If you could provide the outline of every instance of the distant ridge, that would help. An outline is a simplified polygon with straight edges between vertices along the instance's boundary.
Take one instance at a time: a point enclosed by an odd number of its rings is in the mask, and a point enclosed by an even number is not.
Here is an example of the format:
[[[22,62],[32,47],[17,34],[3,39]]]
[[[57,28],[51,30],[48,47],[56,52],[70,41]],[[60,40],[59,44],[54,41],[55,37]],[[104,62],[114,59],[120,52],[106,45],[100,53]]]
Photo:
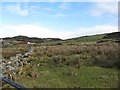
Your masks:
[[[113,32],[111,33],[99,34],[95,35],[85,36],[74,38],[63,40],[65,41],[69,41],[82,42],[91,42],[91,41],[95,42],[99,42],[109,40],[117,41],[120,42],[120,32]],[[19,36],[9,37],[3,38],[3,40],[12,41],[22,41],[27,42],[38,43],[52,41],[63,41],[62,39],[58,38],[45,38],[31,37],[20,35]]]
[[[16,41],[22,41],[26,42],[39,43],[49,41],[57,41],[62,39],[56,38],[42,38],[34,37],[30,37],[19,35],[20,36],[9,37],[3,38],[3,40]]]

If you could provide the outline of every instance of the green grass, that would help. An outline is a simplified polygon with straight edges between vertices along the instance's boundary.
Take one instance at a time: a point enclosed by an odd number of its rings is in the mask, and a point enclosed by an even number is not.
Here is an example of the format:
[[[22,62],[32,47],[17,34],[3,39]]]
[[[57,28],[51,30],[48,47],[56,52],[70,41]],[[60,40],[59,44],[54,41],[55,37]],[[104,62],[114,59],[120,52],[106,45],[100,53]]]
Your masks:
[[[117,88],[118,82],[118,70],[116,69],[112,69],[96,67],[82,67],[77,69],[72,67],[66,67],[68,66],[62,67],[51,68],[45,67],[40,67],[34,66],[33,69],[34,69],[33,71],[37,73],[38,73],[38,77],[34,78],[27,77],[22,79],[18,80],[18,82],[26,86],[27,87],[31,87],[31,88],[35,87],[44,88],[76,88],[74,87],[79,88]]]
[[[118,45],[115,43],[105,43],[103,44],[98,44],[78,45],[69,45],[49,46],[40,46],[34,47],[34,55],[30,57],[30,61],[32,68],[30,71],[31,73],[35,73],[39,76],[37,77],[30,77],[29,75],[25,74],[18,78],[17,82],[18,82],[26,86],[27,87],[34,88],[32,87],[45,88],[116,88],[118,85],[118,70],[116,67],[118,50],[116,46]],[[80,61],[80,65],[79,67],[77,66],[79,63]],[[39,68],[38,65],[38,64],[40,64]],[[28,70],[27,73],[29,72]]]
[[[73,42],[86,43],[94,43],[100,40],[102,40],[105,35],[103,34],[99,34],[101,35],[97,35],[85,36],[76,38],[65,40],[68,42]]]
[[[106,35],[104,34],[98,34],[98,35],[84,36],[70,39],[68,39],[60,41],[53,41],[43,42],[38,45],[43,46],[51,46],[64,45],[70,45],[83,44],[91,44],[95,43],[100,40],[103,40],[103,37]]]

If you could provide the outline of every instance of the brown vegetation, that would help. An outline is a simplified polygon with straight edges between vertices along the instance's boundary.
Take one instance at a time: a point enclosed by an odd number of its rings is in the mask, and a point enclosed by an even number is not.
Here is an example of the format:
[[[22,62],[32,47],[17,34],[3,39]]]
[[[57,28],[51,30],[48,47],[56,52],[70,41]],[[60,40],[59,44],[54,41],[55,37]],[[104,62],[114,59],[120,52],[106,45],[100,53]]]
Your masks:
[[[10,47],[2,48],[2,57],[6,59],[10,59],[9,58],[16,55],[17,54],[21,53],[22,54],[26,52],[27,50],[28,52],[28,48],[27,45],[16,45],[12,47]]]
[[[48,63],[49,61],[49,65],[55,66],[58,65],[56,66],[68,65],[72,66],[79,67],[82,65],[88,66],[92,66],[95,65],[93,66],[107,67],[109,68],[114,67],[118,67],[118,44],[116,43],[98,43],[100,44],[96,43],[98,44],[88,44],[72,45],[67,45],[51,46],[42,46],[38,47],[40,46],[34,48],[34,54],[31,59],[33,60],[37,60],[42,63],[41,64],[46,62]]]

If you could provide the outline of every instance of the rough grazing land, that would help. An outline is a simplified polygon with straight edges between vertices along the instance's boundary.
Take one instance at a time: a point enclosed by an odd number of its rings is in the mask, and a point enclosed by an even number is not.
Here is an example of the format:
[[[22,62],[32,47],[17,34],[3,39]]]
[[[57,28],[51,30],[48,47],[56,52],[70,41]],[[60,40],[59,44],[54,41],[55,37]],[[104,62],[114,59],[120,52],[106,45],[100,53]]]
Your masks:
[[[118,71],[119,73],[118,64],[118,44],[116,43],[98,43],[94,44],[76,44],[68,45],[64,44],[60,45],[35,45],[30,48],[26,46],[20,46],[16,48],[14,47],[11,49],[18,49],[19,53],[14,52],[14,53],[8,50],[12,48],[7,48],[3,49],[3,55],[4,57],[3,62],[5,63],[4,74],[7,77],[27,87],[34,88],[106,88],[106,87],[110,88],[114,88],[118,86]],[[12,87],[7,84],[3,82],[3,87]],[[8,54],[5,54],[5,53],[7,49],[7,53],[12,53],[12,55],[8,57]]]
[[[117,88],[118,86],[118,74],[120,71],[120,61],[118,60],[119,56],[119,47],[118,43],[120,42],[120,37],[119,39],[120,33],[118,32],[115,33],[105,34],[89,36],[80,37],[66,40],[54,39],[42,39],[36,38],[32,39],[32,41],[31,48],[28,44],[23,44],[16,39],[18,39],[23,40],[22,42],[28,42],[26,41],[25,40],[31,40],[30,38],[21,36],[17,37],[3,39],[5,40],[2,50],[2,62],[0,62],[3,66],[0,67],[3,71],[3,75],[10,79],[27,87],[32,88]],[[3,82],[2,85],[5,88],[13,87]],[[11,44],[12,40],[16,40],[12,42]],[[24,40],[24,38],[28,38],[26,39]]]

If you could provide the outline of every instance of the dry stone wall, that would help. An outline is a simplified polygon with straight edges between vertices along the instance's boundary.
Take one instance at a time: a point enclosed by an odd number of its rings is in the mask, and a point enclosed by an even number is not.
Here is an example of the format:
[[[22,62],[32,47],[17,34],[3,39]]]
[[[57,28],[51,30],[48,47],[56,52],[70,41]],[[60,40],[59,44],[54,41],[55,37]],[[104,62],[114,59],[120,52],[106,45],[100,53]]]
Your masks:
[[[29,61],[29,56],[31,56],[32,55],[34,50],[32,49],[34,48],[30,48],[29,51],[23,54],[16,54],[16,56],[11,57],[8,59],[2,59],[0,63],[0,70],[2,70],[3,77],[4,76],[8,78],[8,79],[12,79],[12,80],[16,78],[16,73],[19,77],[23,72],[23,68],[25,64],[26,65],[30,64]]]

